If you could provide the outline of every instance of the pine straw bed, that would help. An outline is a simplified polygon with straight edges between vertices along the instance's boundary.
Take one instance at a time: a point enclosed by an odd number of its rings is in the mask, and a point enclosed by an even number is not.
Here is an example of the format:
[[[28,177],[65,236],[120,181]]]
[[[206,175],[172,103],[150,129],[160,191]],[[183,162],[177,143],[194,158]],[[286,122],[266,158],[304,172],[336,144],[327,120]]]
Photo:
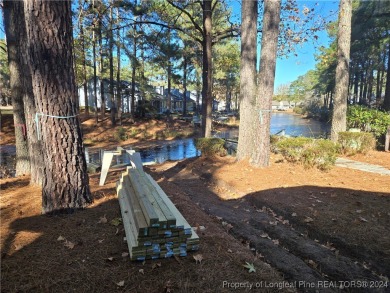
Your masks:
[[[247,246],[229,235],[219,221],[208,216],[195,204],[178,191],[172,199],[192,226],[202,225],[207,228],[199,234],[201,241],[201,249],[184,258],[159,259],[154,261],[138,262],[131,262],[126,255],[127,247],[123,240],[125,233],[122,225],[116,226],[110,221],[120,218],[120,211],[114,190],[115,182],[119,177],[121,170],[111,172],[105,187],[97,187],[98,175],[91,176],[91,184],[95,201],[88,209],[70,215],[50,216],[41,215],[41,193],[40,188],[28,186],[29,177],[0,180],[2,192],[0,201],[1,213],[1,292],[230,292],[234,289],[223,286],[223,281],[249,283],[254,284],[262,281],[275,282],[283,281],[280,275],[268,265],[256,258]],[[253,263],[257,269],[255,273],[250,273],[243,266],[246,262]],[[199,264],[192,256],[199,254],[204,258]],[[275,292],[280,290],[262,288],[259,292]],[[250,291],[247,287],[238,291]]]

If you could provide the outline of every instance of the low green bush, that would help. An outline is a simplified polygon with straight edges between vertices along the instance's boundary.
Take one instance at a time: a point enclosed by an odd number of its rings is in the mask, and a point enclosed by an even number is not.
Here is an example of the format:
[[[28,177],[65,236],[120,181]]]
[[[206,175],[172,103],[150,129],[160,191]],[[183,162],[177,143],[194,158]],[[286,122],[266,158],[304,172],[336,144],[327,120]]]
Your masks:
[[[347,128],[358,128],[362,131],[368,132],[372,132],[377,140],[386,134],[387,129],[390,125],[390,113],[388,112],[378,110],[358,105],[352,105],[348,107],[347,114]]]
[[[305,109],[303,107],[297,106],[293,108],[293,112],[297,114],[302,115],[305,113]]]
[[[288,137],[274,142],[272,149],[277,153],[281,153],[288,162],[296,163],[300,163],[309,168],[312,167],[316,167],[322,170],[328,170],[333,166],[340,151],[340,146],[332,141],[324,139],[316,139],[304,137]]]
[[[199,138],[195,140],[195,147],[199,150],[200,150],[203,156],[211,157],[216,156],[224,156],[228,153],[224,147],[224,140],[219,138]]]
[[[364,132],[340,132],[339,134],[338,143],[340,144],[342,153],[348,155],[353,155],[359,153],[365,154],[369,151],[375,149],[376,143],[375,137],[372,133]]]
[[[116,132],[115,136],[117,140],[122,141],[124,141],[128,139],[127,130],[123,127],[119,127]]]

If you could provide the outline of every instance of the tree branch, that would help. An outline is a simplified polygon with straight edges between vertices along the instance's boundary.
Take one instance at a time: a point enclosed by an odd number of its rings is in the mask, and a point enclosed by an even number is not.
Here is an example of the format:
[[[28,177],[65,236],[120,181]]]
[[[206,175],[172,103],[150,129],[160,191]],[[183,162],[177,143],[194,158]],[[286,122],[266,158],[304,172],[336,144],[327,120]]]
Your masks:
[[[171,0],[167,0],[167,1],[169,4],[183,13],[188,16],[189,19],[194,26],[197,31],[202,35],[203,35],[203,30],[195,21],[192,15],[187,11],[173,3]]]

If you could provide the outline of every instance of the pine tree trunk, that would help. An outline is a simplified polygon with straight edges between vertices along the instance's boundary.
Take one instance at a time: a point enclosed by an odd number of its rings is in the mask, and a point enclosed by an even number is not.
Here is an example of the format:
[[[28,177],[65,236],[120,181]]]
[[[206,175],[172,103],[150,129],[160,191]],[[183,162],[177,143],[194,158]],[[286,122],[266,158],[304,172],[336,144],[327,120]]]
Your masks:
[[[269,166],[270,150],[270,124],[272,103],[272,99],[274,88],[275,71],[276,65],[277,49],[279,30],[281,4],[281,0],[264,0],[264,6],[263,25],[261,47],[260,65],[258,90],[255,113],[254,145],[251,160],[251,165],[258,167],[264,167]]]
[[[132,75],[131,80],[132,78],[131,95],[131,109],[130,107],[131,115],[132,119],[134,119],[135,109],[135,83],[136,71],[137,59],[136,61],[137,55],[137,36],[136,38],[137,33],[137,29],[136,25],[134,25],[133,44],[133,54],[131,58],[132,70]]]
[[[93,84],[95,111],[95,120],[96,126],[98,123],[98,109],[97,90],[97,75],[96,48],[96,38],[95,27],[93,30],[92,47],[93,45]]]
[[[30,174],[31,167],[30,164],[30,157],[28,149],[26,122],[23,101],[24,90],[23,83],[23,77],[24,73],[21,55],[20,39],[23,21],[22,17],[23,3],[18,1],[4,1],[3,3],[4,21],[7,44],[8,60],[10,75],[10,87],[12,99],[14,124],[15,130],[16,162],[16,176]]]
[[[184,61],[183,76],[183,86],[184,90],[183,97],[183,109],[182,113],[184,117],[187,113],[187,57],[184,57]]]
[[[80,24],[80,30],[82,45],[83,70],[82,75],[83,73],[83,85],[84,95],[85,111],[85,115],[88,119],[89,115],[89,107],[88,92],[87,73],[85,45],[85,40],[84,29],[82,24]]]
[[[340,0],[338,31],[338,45],[337,54],[338,58],[336,70],[336,80],[334,104],[332,115],[331,132],[331,140],[337,142],[338,138],[338,133],[346,130],[347,99],[348,95],[349,69],[350,53],[351,31],[352,4],[352,0]]]
[[[203,77],[202,100],[202,135],[205,137],[211,137],[212,123],[212,106],[213,102],[212,91],[212,13],[211,0],[204,0],[203,3],[203,69]]]
[[[83,12],[82,10],[79,16],[79,20],[78,23],[80,32],[81,50],[82,50],[81,54],[82,62],[82,75],[83,87],[84,95],[85,115],[87,119],[89,116],[89,108],[88,91],[87,74],[86,57],[85,42],[85,38],[83,22]],[[83,6],[82,0],[79,0],[79,9],[81,10],[83,9],[82,4]]]
[[[14,5],[18,4],[22,6],[17,6],[18,11],[17,13],[19,22],[18,25],[19,30],[18,43],[21,46],[19,50],[21,61],[23,74],[21,74],[22,82],[23,94],[24,114],[26,118],[26,124],[28,148],[28,152],[30,161],[31,169],[30,184],[37,185],[42,185],[43,177],[43,158],[41,145],[37,138],[36,130],[35,115],[36,111],[35,106],[35,101],[32,89],[32,84],[30,67],[28,65],[28,59],[27,55],[28,49],[27,42],[27,38],[24,19],[23,2],[15,1]]]
[[[171,90],[171,74],[172,66],[169,57],[168,61],[167,72],[167,108],[169,109],[166,109],[170,112],[172,111],[172,107]]]
[[[354,81],[354,90],[353,103],[356,104],[357,104],[358,100],[359,81],[359,76],[358,71],[355,72]]]
[[[39,136],[41,140],[44,162],[44,177],[42,189],[42,213],[56,213],[86,207],[92,200],[90,194],[86,164],[82,142],[81,131],[77,108],[77,92],[73,67],[73,59],[71,17],[71,1],[45,1],[31,0],[25,2],[25,14],[27,34],[27,41],[29,48],[28,63],[32,72],[32,82],[39,122]]]
[[[389,45],[388,53],[388,57],[387,74],[386,85],[384,101],[383,107],[386,111],[390,111],[390,47]]]
[[[257,29],[258,7],[258,1],[244,0],[242,3],[241,18],[242,16],[241,35],[241,57],[240,80],[240,122],[238,144],[236,159],[238,160],[249,159],[252,155],[254,143],[253,132],[254,122],[255,116],[254,109],[256,101],[256,78],[257,42]]]
[[[99,16],[98,25],[98,37],[99,43],[100,63],[100,91],[101,111],[102,122],[105,118],[106,105],[105,96],[105,89],[103,80],[104,70],[103,44],[102,33],[102,20],[99,18],[102,16]]]
[[[113,54],[113,50],[114,44],[112,26],[113,22],[112,1],[110,4],[110,9],[109,30],[108,29],[109,36],[109,66],[110,80],[109,91],[111,106],[110,112],[111,116],[111,124],[112,126],[116,126],[116,103],[114,95],[114,73]]]
[[[121,76],[120,72],[121,68],[121,52],[120,35],[120,31],[121,30],[117,29],[117,77],[116,75],[117,83],[117,94],[116,98],[117,102],[118,114],[119,124],[122,125],[122,105],[121,86]],[[119,8],[117,8],[117,24],[119,27]]]

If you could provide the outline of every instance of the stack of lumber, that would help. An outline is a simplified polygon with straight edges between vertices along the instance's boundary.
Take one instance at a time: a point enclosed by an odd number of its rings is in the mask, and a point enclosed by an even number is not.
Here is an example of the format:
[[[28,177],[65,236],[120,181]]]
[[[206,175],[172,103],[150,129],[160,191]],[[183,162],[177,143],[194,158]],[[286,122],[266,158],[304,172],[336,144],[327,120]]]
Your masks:
[[[199,237],[188,223],[165,193],[151,176],[140,169],[130,167],[122,175],[117,185],[117,192],[121,209],[122,217],[131,260],[139,260],[165,258],[176,255],[181,256],[186,256],[188,251],[194,251],[199,249]]]

